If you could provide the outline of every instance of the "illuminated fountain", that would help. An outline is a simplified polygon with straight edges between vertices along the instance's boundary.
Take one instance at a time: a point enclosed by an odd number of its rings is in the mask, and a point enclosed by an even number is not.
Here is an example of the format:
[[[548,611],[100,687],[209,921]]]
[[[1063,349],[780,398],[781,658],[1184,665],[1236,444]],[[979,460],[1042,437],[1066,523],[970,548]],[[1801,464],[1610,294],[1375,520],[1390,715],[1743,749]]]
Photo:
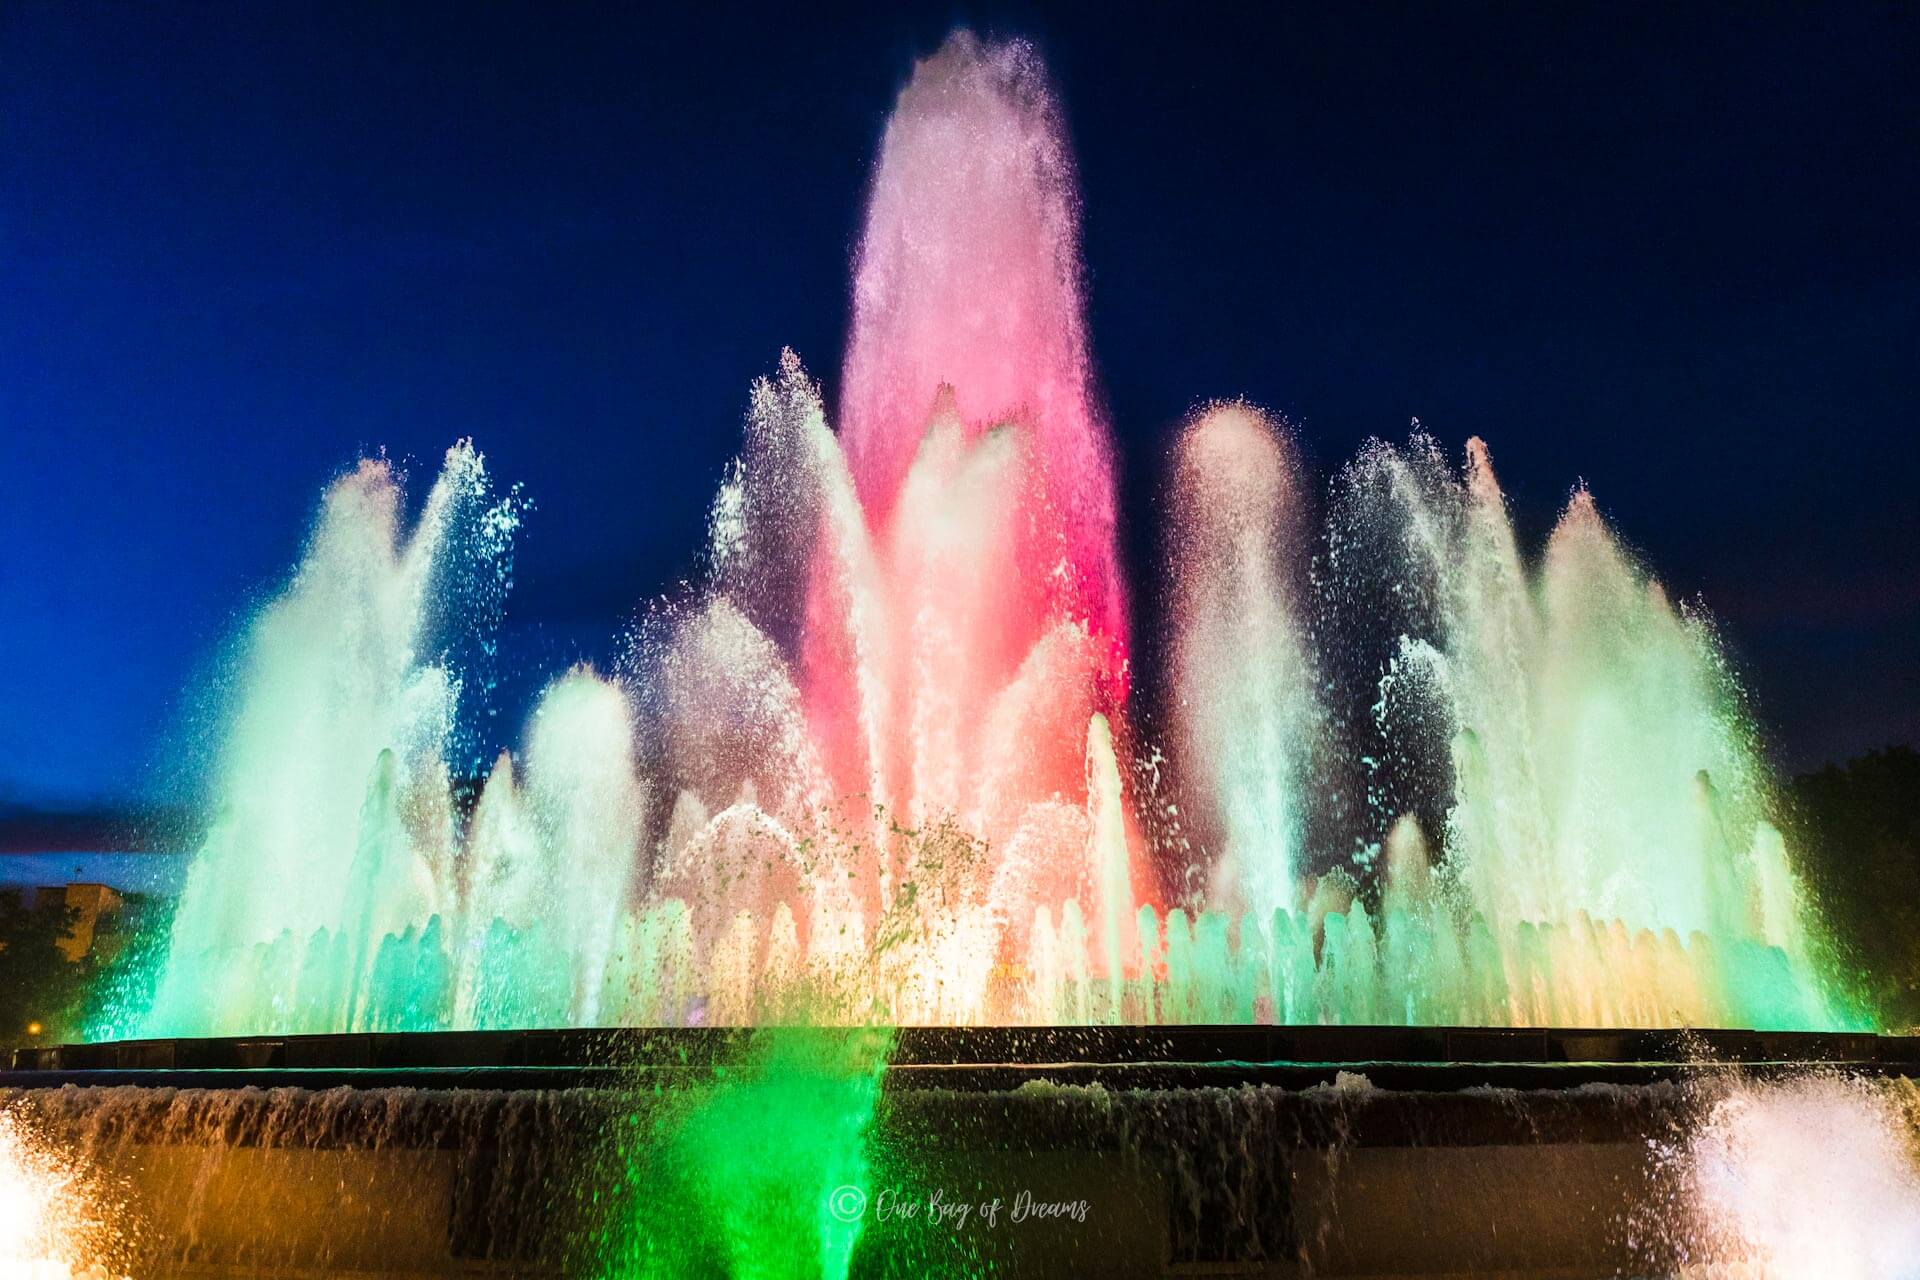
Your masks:
[[[92,1044],[21,1051],[0,1085],[0,1275],[63,1276],[126,1254],[137,1274],[540,1274],[770,1276],[1239,1273],[1770,1276],[1895,1275],[1920,1245],[1912,1092],[1920,1044],[1878,1035],[1828,982],[1752,729],[1707,619],[1671,601],[1577,490],[1539,555],[1520,548],[1484,443],[1470,439],[1457,466],[1417,425],[1403,446],[1372,442],[1325,487],[1305,473],[1285,424],[1241,401],[1209,404],[1182,427],[1172,455],[1163,578],[1139,593],[1164,669],[1134,669],[1109,440],[1091,381],[1071,154],[1036,54],[958,34],[916,70],[885,130],[855,272],[853,328],[834,411],[791,352],[752,391],[743,447],[714,500],[702,582],[648,612],[616,669],[558,672],[513,746],[475,779],[473,724],[490,699],[521,498],[497,493],[475,448],[456,444],[414,518],[394,469],[368,460],[329,486],[297,572],[247,632],[213,785],[217,802],[156,969],[128,975]],[[878,1215],[882,1197],[951,1207],[1035,1194],[1083,1214],[1009,1232]],[[1809,1080],[1701,1063],[1720,1052],[1733,1061],[1845,1063]],[[109,1182],[142,1232],[101,1235]]]
[[[919,68],[887,125],[860,250],[837,433],[819,391],[790,352],[753,392],[744,448],[714,503],[706,580],[692,599],[658,611],[617,678],[581,667],[556,678],[470,808],[454,800],[457,725],[482,702],[519,504],[493,495],[479,453],[458,444],[412,525],[392,469],[369,461],[330,486],[299,570],[251,627],[217,777],[218,811],[189,877],[153,998],[102,1031],[173,1034],[818,1020],[893,1023],[1205,1022],[1833,1026],[1844,1017],[1823,985],[1760,757],[1708,623],[1668,599],[1577,491],[1536,562],[1519,549],[1485,446],[1473,439],[1457,472],[1428,437],[1368,446],[1321,498],[1280,424],[1244,403],[1208,407],[1181,434],[1173,473],[1166,752],[1137,728],[1108,436],[1091,388],[1072,166],[1056,108],[1032,50],[959,36]]]

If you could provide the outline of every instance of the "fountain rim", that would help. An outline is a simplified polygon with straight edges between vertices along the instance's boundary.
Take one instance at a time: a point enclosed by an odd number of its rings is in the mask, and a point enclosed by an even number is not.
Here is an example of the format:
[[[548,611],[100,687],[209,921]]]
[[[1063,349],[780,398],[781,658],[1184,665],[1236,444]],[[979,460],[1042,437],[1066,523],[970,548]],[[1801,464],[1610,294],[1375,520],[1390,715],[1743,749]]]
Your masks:
[[[1336,1084],[1342,1075],[1361,1074],[1379,1088],[1450,1092],[1475,1087],[1550,1089],[1592,1084],[1636,1085],[1698,1077],[1733,1068],[1753,1075],[1812,1069],[1920,1077],[1920,1036],[1854,1032],[1682,1029],[1184,1025],[1180,1026],[906,1027],[896,1029],[884,1071],[885,1088],[1000,1091],[1032,1082],[1134,1089],[1269,1086],[1302,1089]],[[123,1040],[15,1049],[9,1070],[0,1070],[0,1089],[130,1085],[185,1088],[617,1088],[641,1082],[697,1082],[742,1051],[751,1037],[852,1037],[872,1028],[782,1026],[343,1033]]]

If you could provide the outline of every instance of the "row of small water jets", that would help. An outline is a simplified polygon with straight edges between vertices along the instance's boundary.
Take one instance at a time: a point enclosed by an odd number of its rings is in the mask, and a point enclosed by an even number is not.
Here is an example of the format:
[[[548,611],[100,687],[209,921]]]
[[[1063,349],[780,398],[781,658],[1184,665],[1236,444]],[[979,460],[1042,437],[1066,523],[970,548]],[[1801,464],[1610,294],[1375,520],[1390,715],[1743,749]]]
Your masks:
[[[1520,924],[1511,939],[1497,939],[1479,917],[1465,929],[1428,911],[1390,910],[1377,925],[1361,902],[1319,915],[1278,911],[1268,919],[1140,908],[1133,923],[1141,952],[1115,983],[1090,968],[1089,932],[1076,901],[1063,903],[1057,921],[1040,907],[1022,945],[1023,967],[991,964],[997,933],[989,919],[951,922],[947,937],[877,958],[858,948],[811,956],[803,950],[793,915],[782,903],[764,934],[750,912],[738,910],[701,964],[689,911],[676,898],[622,919],[605,959],[599,999],[590,1016],[576,1013],[576,968],[572,955],[495,918],[461,969],[439,921],[383,939],[362,982],[348,936],[320,932],[299,947],[290,934],[246,952],[210,952],[203,972],[233,975],[250,1033],[318,1033],[346,1028],[381,1031],[498,1029],[594,1022],[610,1025],[762,1025],[856,1021],[914,1025],[1035,1024],[1333,1024],[1658,1027],[1728,1022],[1765,1029],[1816,1025],[1830,1015],[1780,950],[1746,939],[1722,943],[1577,918],[1565,926]],[[261,1008],[259,991],[286,996]]]
[[[1617,1208],[1630,1250],[1683,1280],[1905,1280],[1920,1275],[1920,1096],[1912,1082],[1817,1074],[1764,1082],[1728,1078],[1695,1081],[1688,1125],[1676,1138],[1649,1143],[1650,1199]],[[156,1142],[220,1152],[239,1122],[268,1148],[355,1123],[330,1111],[353,1105],[363,1118],[385,1115],[391,1135],[369,1134],[373,1146],[410,1141],[401,1121],[424,1097],[403,1090],[386,1099],[285,1090],[268,1098],[184,1091],[159,1097],[144,1089],[99,1089],[0,1098],[0,1278],[7,1280],[100,1280],[164,1270],[199,1235],[190,1205],[172,1204],[165,1238],[144,1228],[142,1195],[179,1195],[156,1186],[139,1190],[142,1144]],[[245,1226],[228,1223],[219,1234],[245,1240]]]

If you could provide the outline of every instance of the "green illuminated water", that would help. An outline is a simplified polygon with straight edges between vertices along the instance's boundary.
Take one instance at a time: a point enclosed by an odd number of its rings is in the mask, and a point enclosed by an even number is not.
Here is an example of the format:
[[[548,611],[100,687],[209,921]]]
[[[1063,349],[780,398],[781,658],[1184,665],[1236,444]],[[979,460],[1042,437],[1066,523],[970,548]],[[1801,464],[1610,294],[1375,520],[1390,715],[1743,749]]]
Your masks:
[[[698,1084],[663,1087],[617,1139],[623,1146],[625,1212],[604,1238],[601,1274],[609,1280],[649,1277],[735,1277],[741,1280],[842,1280],[864,1227],[872,1180],[869,1144],[891,1032],[877,1029],[838,1031],[781,1028],[758,1033],[744,1053]]]

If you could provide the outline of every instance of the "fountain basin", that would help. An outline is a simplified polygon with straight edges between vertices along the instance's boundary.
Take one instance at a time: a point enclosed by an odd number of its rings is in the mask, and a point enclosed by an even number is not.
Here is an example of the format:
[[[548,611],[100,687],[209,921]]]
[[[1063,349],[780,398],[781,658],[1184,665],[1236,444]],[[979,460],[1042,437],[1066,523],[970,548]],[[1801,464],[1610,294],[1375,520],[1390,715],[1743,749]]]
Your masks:
[[[882,1079],[872,1145],[891,1154],[869,1178],[851,1274],[880,1276],[991,1262],[1003,1274],[1366,1276],[1658,1274],[1676,1188],[1657,1150],[1686,1131],[1716,1073],[1764,1075],[1824,1067],[1850,1074],[1920,1076],[1920,1039],[1860,1034],[1614,1031],[1605,1029],[1105,1027],[1099,1028],[911,1028],[900,1031]],[[17,1050],[0,1094],[117,1189],[127,1215],[141,1223],[142,1276],[576,1274],[589,1266],[633,1150],[614,1152],[607,1135],[713,1077],[744,1050],[749,1033],[717,1028],[271,1037],[127,1042]],[[1004,1202],[992,1225],[903,1219],[901,1205],[983,1205]],[[1010,1220],[1023,1195],[1028,1205],[1083,1205],[1058,1216]]]

